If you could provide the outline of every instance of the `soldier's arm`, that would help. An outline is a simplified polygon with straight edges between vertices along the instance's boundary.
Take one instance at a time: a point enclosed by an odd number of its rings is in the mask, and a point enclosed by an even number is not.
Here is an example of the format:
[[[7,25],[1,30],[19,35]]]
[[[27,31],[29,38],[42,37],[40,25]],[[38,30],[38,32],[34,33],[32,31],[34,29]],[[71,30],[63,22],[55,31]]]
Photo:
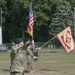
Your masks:
[[[32,58],[33,56],[33,52],[30,50],[32,49],[28,49],[27,51]]]
[[[12,48],[16,54],[17,52],[17,50],[23,46],[19,44],[20,45],[12,46]]]

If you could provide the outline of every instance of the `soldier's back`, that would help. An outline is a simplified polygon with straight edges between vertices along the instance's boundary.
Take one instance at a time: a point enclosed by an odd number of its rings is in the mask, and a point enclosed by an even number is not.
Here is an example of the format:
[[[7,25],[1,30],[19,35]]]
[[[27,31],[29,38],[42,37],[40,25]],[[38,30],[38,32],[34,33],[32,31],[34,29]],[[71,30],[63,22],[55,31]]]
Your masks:
[[[11,61],[11,69],[10,70],[11,70],[11,72],[17,71],[16,72],[23,72],[24,71],[24,63],[26,63],[24,62],[25,60],[21,48],[14,48],[17,47],[17,46],[14,46],[12,52],[11,52],[12,61]],[[13,53],[14,55],[12,55]],[[20,47],[18,46],[18,47]]]

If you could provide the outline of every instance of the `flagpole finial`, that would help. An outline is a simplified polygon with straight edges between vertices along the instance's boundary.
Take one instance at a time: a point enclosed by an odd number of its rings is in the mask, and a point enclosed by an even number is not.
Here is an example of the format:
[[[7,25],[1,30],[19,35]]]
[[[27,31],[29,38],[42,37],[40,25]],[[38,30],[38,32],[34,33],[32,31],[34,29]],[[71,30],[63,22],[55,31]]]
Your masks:
[[[30,7],[32,7],[32,1],[30,4]]]
[[[32,1],[31,4],[32,6]]]

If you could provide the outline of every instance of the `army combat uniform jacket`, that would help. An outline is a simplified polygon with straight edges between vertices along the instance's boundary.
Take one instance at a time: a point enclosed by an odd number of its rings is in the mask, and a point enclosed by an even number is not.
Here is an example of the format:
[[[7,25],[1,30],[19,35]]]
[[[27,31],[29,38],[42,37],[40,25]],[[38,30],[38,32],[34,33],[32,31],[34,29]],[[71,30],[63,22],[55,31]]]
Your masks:
[[[11,63],[10,72],[18,72],[22,73],[24,71],[24,67],[25,61],[23,54],[22,55],[21,45],[14,45],[13,47],[12,45],[12,50],[10,55],[11,59]]]

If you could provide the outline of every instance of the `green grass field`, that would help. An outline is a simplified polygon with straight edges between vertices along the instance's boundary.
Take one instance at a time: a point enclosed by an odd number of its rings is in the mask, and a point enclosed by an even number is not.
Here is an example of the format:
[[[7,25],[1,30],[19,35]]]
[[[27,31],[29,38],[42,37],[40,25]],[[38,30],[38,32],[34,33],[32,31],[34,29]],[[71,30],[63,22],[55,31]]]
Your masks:
[[[34,62],[34,71],[32,74],[28,73],[30,74],[24,74],[26,75],[75,75],[75,52],[71,52],[70,54],[66,54],[65,52],[60,52],[58,53],[39,53],[39,56],[38,61]],[[10,75],[10,70],[9,72],[10,64],[10,53],[8,52],[9,53],[3,52],[5,53],[0,53],[0,75]],[[26,69],[26,64],[25,67]]]

